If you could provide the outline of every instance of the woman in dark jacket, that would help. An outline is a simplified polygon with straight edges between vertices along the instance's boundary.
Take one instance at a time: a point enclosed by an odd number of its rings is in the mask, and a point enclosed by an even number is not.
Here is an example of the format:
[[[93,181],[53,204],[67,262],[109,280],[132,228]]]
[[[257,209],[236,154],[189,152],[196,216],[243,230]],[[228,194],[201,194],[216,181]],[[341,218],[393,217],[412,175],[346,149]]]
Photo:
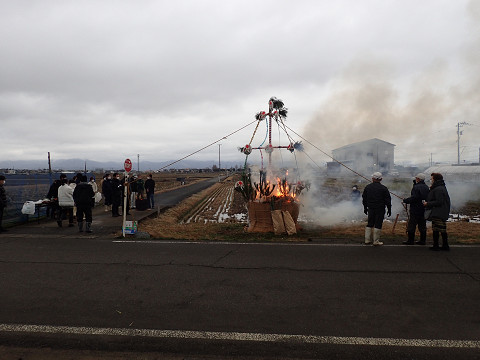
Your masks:
[[[112,179],[110,174],[104,176],[102,184],[102,191],[104,198],[105,212],[107,212],[111,210],[112,202],[112,187],[111,183]]]
[[[433,245],[430,249],[435,251],[440,250],[449,250],[447,230],[446,221],[448,220],[450,212],[450,198],[442,175],[438,173],[432,173],[431,178],[432,184],[426,201],[424,205],[427,211],[431,209],[431,213],[428,219],[432,221],[433,239]],[[439,239],[441,233],[442,239],[442,248],[439,247]]]

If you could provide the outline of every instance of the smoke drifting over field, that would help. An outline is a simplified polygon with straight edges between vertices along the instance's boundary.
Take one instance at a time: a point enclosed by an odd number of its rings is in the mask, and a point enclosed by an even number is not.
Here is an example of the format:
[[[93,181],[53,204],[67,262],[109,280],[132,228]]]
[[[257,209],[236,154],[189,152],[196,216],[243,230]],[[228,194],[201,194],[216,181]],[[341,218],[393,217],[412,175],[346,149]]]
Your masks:
[[[343,224],[347,225],[356,221],[366,221],[366,216],[363,212],[362,198],[357,201],[350,200],[351,186],[357,182],[353,178],[337,179],[333,180],[326,177],[322,178],[316,178],[313,182],[309,191],[304,193],[301,198],[301,217],[316,224],[324,226],[338,225]],[[461,213],[461,209],[469,202],[476,202],[480,201],[480,184],[471,182],[451,181],[446,181],[446,186],[451,199],[451,213],[456,214]],[[402,203],[402,198],[409,197],[412,186],[412,180],[408,178],[404,179],[397,179],[394,183],[392,178],[386,178],[382,182],[391,191],[392,211],[392,216],[389,218],[385,216],[387,220],[394,221],[397,214],[399,214],[399,219],[404,221],[407,217],[407,213]],[[357,184],[361,193],[369,182],[363,181]],[[480,209],[477,208],[476,215],[480,214]],[[430,187],[430,183],[427,179],[426,184]]]
[[[351,62],[337,77],[330,81],[316,113],[303,130],[310,141],[329,154],[333,149],[357,142],[376,138],[395,144],[395,163],[426,164],[432,155],[433,161],[444,161],[457,162],[456,126],[458,122],[473,123],[465,126],[461,139],[463,160],[478,161],[478,148],[480,109],[480,41],[480,1],[471,1],[467,8],[471,21],[472,36],[468,47],[461,50],[456,63],[450,63],[441,58],[425,66],[423,70],[410,73],[398,71],[393,62],[378,56],[374,57],[367,54],[359,55],[356,61]],[[301,213],[322,225],[342,224],[357,219],[365,219],[361,202],[355,204],[348,200],[351,184],[361,180],[360,191],[368,182],[352,173],[350,185],[341,184],[342,190],[327,186],[325,179],[316,179],[309,194],[305,196]],[[460,209],[467,201],[480,199],[479,187],[472,183],[453,182],[446,178],[453,209]],[[305,143],[306,150],[319,165],[332,160]],[[397,213],[405,218],[406,214],[400,199],[392,195],[392,221]],[[404,190],[393,192],[402,197],[410,197],[411,181],[407,180]],[[391,180],[385,178],[383,182],[391,191]],[[412,148],[416,149],[415,156],[407,156]],[[368,178],[372,174],[363,174]]]
[[[472,37],[468,48],[459,50],[460,55],[455,63],[449,62],[441,58],[425,66],[423,70],[412,69],[412,73],[399,71],[389,59],[362,54],[347,66],[339,76],[330,81],[325,97],[320,101],[319,109],[304,129],[310,140],[326,151],[352,143],[373,138],[377,138],[396,144],[396,161],[426,163],[432,153],[434,161],[456,161],[456,126],[458,122],[477,123],[480,116],[480,69],[477,65],[480,61],[480,5],[479,1],[471,1],[467,9],[471,19]],[[465,127],[461,142],[468,147],[462,149],[464,158],[478,159],[478,150],[479,126]],[[417,149],[415,157],[405,155],[413,148]]]

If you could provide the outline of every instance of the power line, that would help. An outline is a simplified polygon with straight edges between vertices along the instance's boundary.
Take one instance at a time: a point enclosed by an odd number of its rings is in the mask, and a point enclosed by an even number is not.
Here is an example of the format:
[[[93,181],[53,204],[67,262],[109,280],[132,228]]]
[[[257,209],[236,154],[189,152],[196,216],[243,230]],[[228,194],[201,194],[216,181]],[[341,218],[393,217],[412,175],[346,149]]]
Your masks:
[[[230,136],[240,131],[258,121],[256,120],[255,120],[250,123],[242,127],[223,137],[202,148],[179,159],[169,164],[164,166],[157,170],[161,170],[166,168],[187,158],[197,153],[202,151],[207,148],[214,145],[219,142],[226,139]]]

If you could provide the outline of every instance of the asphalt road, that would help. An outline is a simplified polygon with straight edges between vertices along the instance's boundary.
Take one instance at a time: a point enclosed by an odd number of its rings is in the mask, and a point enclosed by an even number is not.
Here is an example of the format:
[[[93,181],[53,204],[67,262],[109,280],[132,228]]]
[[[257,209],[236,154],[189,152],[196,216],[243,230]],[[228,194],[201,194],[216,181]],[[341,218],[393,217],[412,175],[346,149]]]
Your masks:
[[[143,352],[201,358],[262,358],[369,359],[480,359],[480,247],[456,246],[449,253],[428,251],[425,247],[386,246],[378,248],[354,245],[338,246],[318,243],[280,244],[198,243],[89,238],[10,238],[3,235],[0,239],[0,345]]]
[[[216,178],[205,179],[207,180],[191,184],[168,191],[162,193],[156,194],[155,201],[156,206],[165,207],[171,207],[177,205],[181,201],[188,197],[201,191],[220,181],[218,177]],[[226,177],[223,176],[222,179]]]

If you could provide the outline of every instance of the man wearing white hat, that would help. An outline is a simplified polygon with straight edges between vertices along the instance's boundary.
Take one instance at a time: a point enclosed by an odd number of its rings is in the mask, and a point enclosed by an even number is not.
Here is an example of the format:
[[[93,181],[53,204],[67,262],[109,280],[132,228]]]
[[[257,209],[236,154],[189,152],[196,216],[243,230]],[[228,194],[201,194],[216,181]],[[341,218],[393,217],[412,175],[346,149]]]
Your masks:
[[[385,214],[385,208],[387,208],[387,216],[391,216],[391,198],[390,193],[387,187],[381,184],[382,179],[382,175],[379,171],[372,174],[372,182],[366,186],[362,195],[364,210],[364,212],[368,217],[367,225],[365,229],[365,244],[372,244],[372,235],[373,237],[373,246],[379,246],[384,244],[380,241],[381,231]]]
[[[402,243],[406,245],[413,245],[414,243],[416,227],[418,226],[418,228],[420,235],[420,240],[415,243],[419,245],[426,245],[426,221],[424,215],[425,210],[423,203],[427,198],[429,192],[429,188],[424,181],[426,177],[424,173],[420,173],[415,176],[413,187],[411,191],[411,195],[409,198],[403,199],[403,203],[410,204],[409,217],[407,228],[408,240]]]

